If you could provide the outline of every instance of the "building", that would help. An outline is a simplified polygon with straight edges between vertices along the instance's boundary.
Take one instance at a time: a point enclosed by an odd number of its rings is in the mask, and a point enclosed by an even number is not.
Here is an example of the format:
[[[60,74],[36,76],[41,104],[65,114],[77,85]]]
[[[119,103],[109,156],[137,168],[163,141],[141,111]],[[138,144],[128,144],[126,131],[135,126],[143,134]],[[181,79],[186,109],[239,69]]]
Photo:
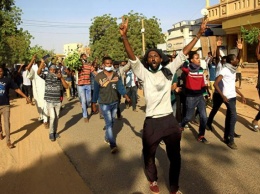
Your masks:
[[[226,34],[226,39],[228,47],[227,48],[227,52],[229,55],[233,51],[236,46],[236,41],[241,38],[241,26],[246,27],[244,28],[249,29],[253,26],[254,27],[260,28],[260,0],[220,0],[218,5],[209,6],[209,0],[207,0],[207,9],[209,13],[208,16],[209,20],[209,24],[221,24],[223,29]],[[244,61],[251,63],[256,62],[255,51],[256,45],[250,45],[244,42],[243,43],[243,55],[242,57]]]
[[[173,24],[172,28],[169,30],[166,36],[166,48],[168,53],[170,53],[174,50],[178,51],[183,49],[182,48],[185,46],[195,37],[198,32],[200,28],[202,18],[195,20],[187,20],[179,22],[175,24]],[[223,37],[224,42],[223,49],[224,53],[225,47],[225,33],[222,29],[222,26],[218,24],[208,24],[209,27],[207,32],[207,36],[203,37],[198,41],[193,49],[194,50],[198,52],[200,54],[201,58],[205,58],[206,57],[208,52],[211,51],[211,44],[213,44],[209,41],[211,40],[210,36],[214,36],[215,40],[217,35]]]
[[[63,47],[64,55],[67,56],[71,53],[72,53],[79,50],[79,49],[83,47],[84,46],[80,43],[68,43],[70,44],[65,44]]]

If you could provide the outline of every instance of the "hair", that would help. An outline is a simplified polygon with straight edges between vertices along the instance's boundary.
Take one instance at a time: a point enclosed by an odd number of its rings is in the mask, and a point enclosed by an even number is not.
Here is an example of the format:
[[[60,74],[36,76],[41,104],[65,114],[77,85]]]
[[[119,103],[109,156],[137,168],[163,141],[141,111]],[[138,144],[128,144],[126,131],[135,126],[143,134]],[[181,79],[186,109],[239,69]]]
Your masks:
[[[188,59],[190,63],[191,61],[194,57],[194,55],[198,55],[198,53],[194,51],[191,51],[189,54],[189,58]]]
[[[113,61],[111,57],[108,56],[104,56],[106,57],[103,57],[102,62],[103,63],[106,61],[104,60],[109,60]]]
[[[226,56],[226,62],[231,64],[231,60],[232,62],[236,57],[236,55],[234,54],[230,54]]]
[[[210,52],[207,53],[211,55],[212,55],[212,54],[211,50]]]
[[[149,68],[148,59],[148,54],[152,51],[153,51],[157,52],[159,56],[160,56],[162,60],[161,64],[162,66],[166,66],[169,62],[170,61],[169,57],[164,54],[161,49],[153,48],[148,50],[147,50],[141,61],[144,66],[144,67],[148,69]]]

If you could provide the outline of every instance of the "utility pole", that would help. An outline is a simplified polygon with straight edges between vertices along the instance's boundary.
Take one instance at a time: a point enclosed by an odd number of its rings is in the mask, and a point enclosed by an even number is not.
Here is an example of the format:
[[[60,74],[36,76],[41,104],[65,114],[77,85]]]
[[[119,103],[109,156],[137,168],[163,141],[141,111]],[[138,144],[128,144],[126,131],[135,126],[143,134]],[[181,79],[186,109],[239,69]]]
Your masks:
[[[206,0],[206,7],[207,9],[210,5],[210,0]]]
[[[144,25],[144,19],[142,19],[142,27],[141,31],[142,35],[142,46],[143,56],[145,53],[145,38],[144,34],[145,30]]]

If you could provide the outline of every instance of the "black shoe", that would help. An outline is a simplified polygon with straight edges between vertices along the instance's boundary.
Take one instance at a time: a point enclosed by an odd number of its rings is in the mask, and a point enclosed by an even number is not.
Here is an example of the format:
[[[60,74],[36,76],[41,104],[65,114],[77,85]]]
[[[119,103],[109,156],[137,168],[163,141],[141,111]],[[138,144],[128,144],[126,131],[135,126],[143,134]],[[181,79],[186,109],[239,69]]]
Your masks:
[[[213,131],[213,126],[208,124],[207,123],[206,128],[207,130],[212,131]]]
[[[234,138],[240,138],[241,136],[241,135],[234,133]]]
[[[118,152],[118,149],[116,145],[115,147],[111,148],[111,154],[114,154]]]
[[[50,133],[52,134],[49,134],[49,138],[51,141],[55,141],[56,140],[55,137],[54,133]]]
[[[210,144],[210,142],[203,136],[199,136],[197,140],[200,142],[204,143],[205,144]]]

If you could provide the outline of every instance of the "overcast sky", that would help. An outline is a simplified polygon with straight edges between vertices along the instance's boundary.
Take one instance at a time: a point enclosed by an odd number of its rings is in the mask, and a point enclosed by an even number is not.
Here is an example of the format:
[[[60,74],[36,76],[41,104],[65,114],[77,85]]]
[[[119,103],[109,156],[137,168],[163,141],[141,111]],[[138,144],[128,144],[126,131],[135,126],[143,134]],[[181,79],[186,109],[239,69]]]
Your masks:
[[[91,19],[97,16],[102,16],[105,14],[111,14],[111,16],[120,18],[122,15],[127,14],[132,10],[136,13],[141,13],[148,18],[150,18],[154,16],[160,20],[163,32],[165,32],[172,27],[172,25],[183,20],[191,20],[201,18],[202,16],[200,10],[206,6],[206,0],[126,0],[64,0],[16,0],[15,4],[23,11],[22,19],[23,23],[21,27],[29,31],[34,38],[32,41],[32,46],[38,44],[49,50],[54,49],[56,53],[63,53],[63,45],[70,43],[81,43],[84,45],[88,45],[89,30],[88,29],[91,24]],[[219,0],[210,0],[210,5],[214,5],[219,3]]]

